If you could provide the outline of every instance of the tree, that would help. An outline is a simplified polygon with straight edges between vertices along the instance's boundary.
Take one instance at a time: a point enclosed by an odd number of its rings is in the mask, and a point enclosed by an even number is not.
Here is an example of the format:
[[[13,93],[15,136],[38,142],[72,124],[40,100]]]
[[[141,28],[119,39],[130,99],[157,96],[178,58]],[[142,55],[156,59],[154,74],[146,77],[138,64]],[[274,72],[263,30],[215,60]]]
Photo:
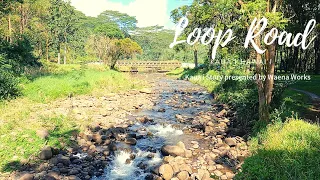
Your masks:
[[[99,35],[106,36],[112,38],[117,38],[119,39],[124,38],[124,34],[123,33],[120,29],[116,24],[112,23],[108,22],[110,23],[106,23],[98,25],[94,30],[94,33]]]
[[[64,64],[66,64],[67,49],[67,45],[69,41],[69,37],[73,35],[76,30],[75,28],[75,24],[77,21],[77,16],[76,18],[74,7],[70,6],[70,2],[66,2],[61,0],[51,0],[50,15],[49,25],[51,30],[51,32],[54,37],[54,43],[57,49],[58,55],[58,64],[60,64],[60,54],[61,44],[64,43]]]
[[[259,120],[268,122],[269,120],[270,106],[272,98],[272,94],[274,85],[274,79],[276,55],[276,46],[275,42],[269,45],[266,45],[266,51],[264,59],[261,54],[255,51],[256,57],[256,75],[260,76],[260,77],[264,76],[266,77],[264,81],[261,78],[257,78],[256,84],[257,82],[259,101]],[[253,0],[245,3],[239,0],[243,12],[245,21],[252,22],[256,17],[256,23],[258,26],[258,28],[254,30],[257,35],[261,27],[258,23],[264,16],[268,18],[269,25],[273,27],[284,28],[284,24],[288,21],[282,17],[282,13],[277,12],[281,4],[281,0],[267,0],[269,1],[261,0]],[[261,40],[262,36],[256,36],[254,39],[255,44],[257,44],[260,49],[263,45]],[[271,35],[274,36],[274,34]]]
[[[174,23],[176,23],[183,17],[187,17],[189,22],[188,25],[184,31],[184,35],[186,36],[192,32],[196,28],[200,28],[205,31],[211,28],[220,29],[224,31],[229,28],[232,28],[233,30],[237,30],[239,25],[239,12],[235,5],[236,4],[235,0],[226,0],[222,1],[210,0],[196,0],[189,6],[182,6],[172,11],[171,12],[171,17]],[[195,67],[198,63],[198,52],[201,47],[200,43],[195,43],[192,48],[193,52]],[[207,58],[212,65],[213,62],[212,55],[212,51],[214,43],[213,40],[209,45]]]
[[[87,47],[91,53],[98,57],[99,60],[101,60],[112,69],[114,69],[117,61],[118,60],[122,57],[123,58],[132,58],[134,55],[143,53],[142,52],[142,48],[135,42],[128,38],[122,39],[117,39],[99,35],[92,35],[89,39],[88,45]]]
[[[136,28],[137,21],[135,17],[130,16],[127,14],[116,11],[107,10],[107,11],[102,12],[98,17],[98,19],[102,20],[104,23],[108,23],[112,22],[116,23],[121,30],[122,30],[126,37],[129,37],[129,32],[135,30]]]
[[[7,33],[6,38],[8,42],[12,43],[13,41],[13,35],[12,18],[12,14],[13,16],[15,9],[16,11],[16,6],[17,6],[23,2],[22,0],[2,0],[0,6],[0,14],[1,16],[5,16],[7,21]]]

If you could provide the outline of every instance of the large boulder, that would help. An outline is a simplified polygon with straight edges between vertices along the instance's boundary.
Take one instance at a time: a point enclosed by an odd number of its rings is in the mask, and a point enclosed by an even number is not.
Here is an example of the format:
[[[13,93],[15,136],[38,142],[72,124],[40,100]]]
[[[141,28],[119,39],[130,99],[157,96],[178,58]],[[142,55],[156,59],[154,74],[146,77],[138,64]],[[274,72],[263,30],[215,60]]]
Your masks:
[[[164,164],[160,166],[159,169],[159,173],[161,177],[165,180],[170,180],[173,176],[173,170],[171,166],[172,165],[166,164]]]
[[[184,156],[185,154],[185,150],[182,148],[178,146],[176,146],[164,145],[161,149],[162,154],[165,156],[170,156],[168,155],[175,156]]]

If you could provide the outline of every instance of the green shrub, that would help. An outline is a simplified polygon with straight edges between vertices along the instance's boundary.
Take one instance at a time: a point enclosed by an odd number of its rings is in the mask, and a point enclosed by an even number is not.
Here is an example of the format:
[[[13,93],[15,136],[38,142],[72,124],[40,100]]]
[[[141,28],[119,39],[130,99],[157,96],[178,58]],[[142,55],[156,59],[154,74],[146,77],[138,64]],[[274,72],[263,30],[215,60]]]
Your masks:
[[[237,122],[241,126],[251,132],[254,129],[252,129],[258,121],[258,109],[259,105],[258,98],[258,92],[257,87],[255,81],[251,80],[235,80],[223,78],[221,81],[215,79],[209,78],[216,76],[248,76],[253,75],[240,68],[227,69],[219,70],[211,70],[207,67],[200,69],[184,70],[186,72],[182,73],[181,78],[190,80],[192,82],[198,84],[207,88],[209,92],[212,92],[217,100],[223,103],[227,103],[228,104],[237,111]],[[274,88],[272,109],[277,108],[281,105],[280,103],[282,100],[281,96],[288,85],[282,82],[276,82]]]
[[[10,73],[0,69],[0,100],[8,99],[13,98],[19,95],[20,95],[20,90],[18,86],[19,83],[18,82],[17,78],[16,78]]]

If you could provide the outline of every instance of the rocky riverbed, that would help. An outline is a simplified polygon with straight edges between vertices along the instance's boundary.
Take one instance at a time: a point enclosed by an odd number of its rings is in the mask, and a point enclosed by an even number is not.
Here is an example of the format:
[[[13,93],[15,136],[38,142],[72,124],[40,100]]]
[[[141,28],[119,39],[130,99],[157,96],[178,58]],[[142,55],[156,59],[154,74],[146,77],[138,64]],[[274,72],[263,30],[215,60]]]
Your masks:
[[[189,82],[171,79],[159,74],[151,74],[142,76],[150,83],[151,88],[140,90],[136,90],[120,94],[109,94],[100,98],[83,96],[71,98],[48,105],[47,113],[72,114],[74,118],[91,122],[86,131],[78,133],[71,139],[76,145],[65,150],[61,150],[50,147],[44,147],[38,157],[45,162],[36,167],[27,167],[22,171],[12,174],[11,179],[31,180],[35,179],[85,179],[100,180],[107,179],[114,180],[118,179],[129,180],[153,179],[178,180],[195,179],[199,180],[214,179],[233,179],[237,171],[241,169],[241,165],[245,157],[249,155],[247,144],[241,136],[242,132],[235,128],[231,129],[235,113],[225,105],[216,103],[211,95],[202,88]],[[39,135],[47,133],[39,131]]]

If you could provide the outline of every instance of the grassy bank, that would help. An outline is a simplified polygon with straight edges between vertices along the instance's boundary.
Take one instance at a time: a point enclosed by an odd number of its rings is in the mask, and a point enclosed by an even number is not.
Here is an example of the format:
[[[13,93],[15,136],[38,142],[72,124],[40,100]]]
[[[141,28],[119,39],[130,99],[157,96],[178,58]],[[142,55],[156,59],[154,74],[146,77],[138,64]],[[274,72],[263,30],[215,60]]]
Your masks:
[[[64,74],[51,75],[38,78],[31,82],[23,85],[23,95],[27,98],[39,102],[48,102],[55,99],[62,97],[66,97],[72,95],[89,94],[87,93],[99,94],[122,91],[136,88],[137,84],[131,81],[124,75],[115,71],[110,70],[106,71],[101,71],[90,69],[85,70],[73,71],[68,73]]]
[[[64,66],[60,66],[49,71],[35,73],[29,77],[23,80],[21,86],[23,95],[15,100],[0,102],[0,160],[0,172],[10,172],[22,164],[34,161],[32,157],[36,156],[41,148],[46,145],[50,145],[54,147],[63,147],[69,144],[71,135],[85,128],[90,122],[78,120],[68,115],[48,115],[44,112],[50,111],[50,104],[55,101],[63,100],[71,96],[81,95],[85,94],[98,97],[110,93],[115,93],[129,90],[130,89],[138,89],[145,85],[133,79],[129,75],[102,68],[81,67],[79,66],[68,65]],[[50,136],[46,139],[42,139],[37,134],[37,130],[48,129]]]
[[[259,179],[288,180],[296,179],[297,180],[315,180],[320,178],[320,168],[319,164],[320,158],[319,154],[320,150],[320,126],[311,124],[301,120],[290,120],[284,123],[280,122],[270,125],[256,137],[252,138],[250,144],[252,156],[246,159],[242,167],[242,172],[238,174],[236,179]]]
[[[301,119],[311,119],[317,117],[310,109],[312,106],[310,98],[303,93],[292,90],[285,84],[281,82],[276,82],[274,92],[274,97],[272,107],[273,109],[271,115],[272,122],[268,125],[257,120],[258,106],[258,93],[254,82],[244,81],[230,81],[209,79],[213,76],[236,75],[246,75],[240,71],[216,71],[204,69],[195,69],[193,70],[177,71],[170,73],[174,75],[205,87],[214,94],[216,99],[221,102],[227,103],[237,110],[237,121],[249,131],[251,135],[249,142],[252,156],[246,159],[242,167],[242,172],[237,175],[235,179],[272,179],[276,180],[289,179],[318,179],[320,176],[320,168],[319,164],[320,158],[319,154],[320,150],[320,128],[318,124],[311,124]],[[312,76],[311,81],[306,81],[290,82],[290,87],[308,91],[317,94],[319,93],[319,86],[317,82],[320,76]]]

